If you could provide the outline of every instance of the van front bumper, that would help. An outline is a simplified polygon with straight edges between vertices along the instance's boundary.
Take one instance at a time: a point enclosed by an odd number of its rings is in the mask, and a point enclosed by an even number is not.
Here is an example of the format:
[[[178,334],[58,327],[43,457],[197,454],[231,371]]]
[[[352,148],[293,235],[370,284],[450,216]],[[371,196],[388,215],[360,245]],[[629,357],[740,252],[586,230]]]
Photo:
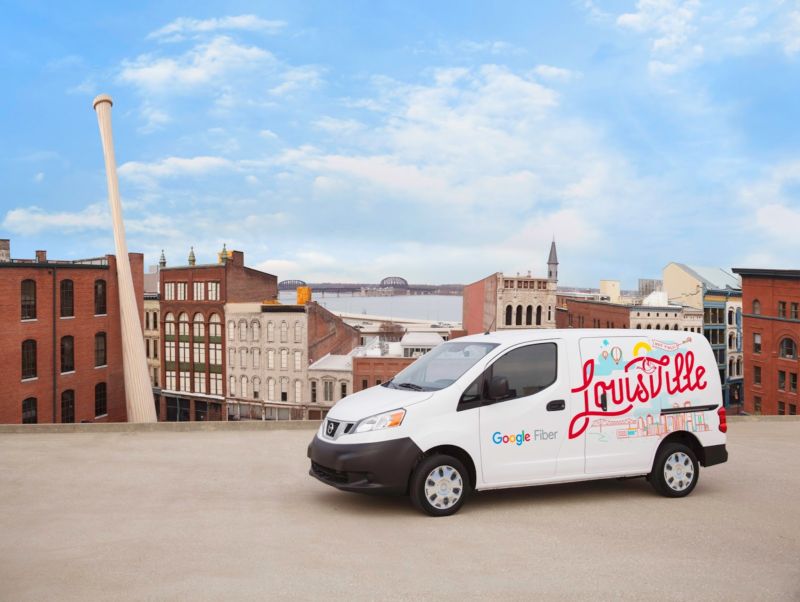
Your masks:
[[[418,446],[409,438],[404,438],[381,442],[353,444],[339,444],[326,441],[315,435],[308,448],[307,454],[311,461],[310,475],[327,484],[345,491],[394,494],[406,494],[411,473],[422,453]]]

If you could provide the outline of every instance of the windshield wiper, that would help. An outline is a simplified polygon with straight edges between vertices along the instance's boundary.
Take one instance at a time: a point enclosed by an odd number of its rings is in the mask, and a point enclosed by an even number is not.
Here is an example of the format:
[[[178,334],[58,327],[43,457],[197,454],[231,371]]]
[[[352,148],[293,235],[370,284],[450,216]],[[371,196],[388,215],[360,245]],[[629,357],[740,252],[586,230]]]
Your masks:
[[[423,387],[420,386],[414,383],[408,382],[405,382],[401,383],[396,383],[395,386],[399,388],[404,388],[413,390],[418,391],[423,391]]]

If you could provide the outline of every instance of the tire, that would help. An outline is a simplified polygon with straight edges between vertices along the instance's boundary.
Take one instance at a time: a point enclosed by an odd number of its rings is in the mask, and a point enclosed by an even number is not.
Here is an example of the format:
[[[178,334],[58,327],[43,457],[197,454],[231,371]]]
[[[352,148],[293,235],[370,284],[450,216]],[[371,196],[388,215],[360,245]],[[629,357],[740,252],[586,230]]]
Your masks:
[[[666,497],[676,498],[688,496],[695,487],[699,478],[699,464],[693,451],[688,447],[679,443],[668,443],[660,448],[656,456],[652,471],[648,477],[651,483],[657,492]]]
[[[437,454],[424,458],[416,467],[411,477],[409,492],[412,503],[419,510],[431,516],[438,517],[451,515],[458,511],[463,504],[470,489],[469,474],[463,463],[455,457],[443,454]]]

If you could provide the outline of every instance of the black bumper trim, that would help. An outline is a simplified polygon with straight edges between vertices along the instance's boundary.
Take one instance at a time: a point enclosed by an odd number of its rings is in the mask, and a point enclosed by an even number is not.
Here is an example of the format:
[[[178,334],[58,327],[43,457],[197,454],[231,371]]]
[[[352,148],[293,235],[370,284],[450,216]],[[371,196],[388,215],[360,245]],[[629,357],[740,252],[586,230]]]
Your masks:
[[[703,448],[704,456],[702,464],[706,467],[726,462],[728,459],[728,454],[725,443],[720,445],[709,446]]]
[[[324,483],[342,490],[357,492],[397,494],[406,494],[410,473],[423,453],[410,438],[404,438],[381,442],[354,444],[340,444],[328,442],[315,435],[308,448],[307,454],[311,461],[310,475]]]

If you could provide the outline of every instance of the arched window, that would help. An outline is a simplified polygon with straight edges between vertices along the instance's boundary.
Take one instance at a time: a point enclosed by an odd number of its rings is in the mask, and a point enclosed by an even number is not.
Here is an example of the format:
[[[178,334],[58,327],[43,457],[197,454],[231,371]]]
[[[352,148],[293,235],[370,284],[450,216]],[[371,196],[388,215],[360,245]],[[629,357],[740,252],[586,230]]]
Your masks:
[[[728,340],[728,347],[731,351],[732,350],[736,348],[735,341],[736,343],[736,337],[735,333],[729,333]]]
[[[248,380],[247,376],[241,376],[240,383],[241,383],[241,387],[240,396],[243,397],[247,397],[248,395]]]
[[[260,323],[255,320],[251,322],[252,340],[255,341],[260,341]]]
[[[61,423],[75,423],[75,407],[74,390],[67,390],[61,393]]]
[[[674,330],[676,331],[679,330],[679,326],[678,324],[674,324],[673,329]]]
[[[247,366],[247,349],[245,348],[240,348],[239,352],[240,360],[240,368],[246,368]]]
[[[25,399],[22,403],[22,424],[35,424],[38,422],[37,411],[37,399],[32,397]]]
[[[528,305],[526,309],[526,325],[532,325],[533,321],[533,306],[529,305]]]
[[[228,340],[232,341],[235,340],[235,324],[232,320],[228,322]]]
[[[240,320],[238,325],[239,331],[239,341],[247,341],[247,322],[244,320]]]
[[[536,325],[541,327],[542,323],[542,307],[543,306],[539,305],[536,310]]]
[[[754,299],[752,303],[752,313],[756,315],[760,315],[761,313],[761,307],[760,302],[758,299]]]
[[[742,375],[742,359],[740,356],[736,361],[736,371],[737,375]]]
[[[22,344],[21,378],[24,379],[37,378],[37,344],[35,340],[25,340]]]
[[[193,318],[193,336],[195,340],[200,339],[204,339],[205,335],[205,327],[204,316],[200,313],[196,313]]]
[[[235,376],[230,376],[229,379],[229,386],[228,395],[233,396],[235,396],[236,383],[236,379]]]
[[[21,286],[21,320],[36,319],[36,284],[34,280],[27,279],[22,281]]]
[[[647,324],[646,329],[652,329],[652,328],[651,324]]]
[[[302,382],[299,380],[295,380],[295,402],[298,403],[302,403],[303,399],[302,398]]]
[[[655,329],[658,330],[662,329],[661,328],[660,324],[656,324],[656,325]]]
[[[641,324],[637,324],[636,327],[637,329],[641,329]]]
[[[73,281],[69,279],[61,280],[60,287],[60,317],[74,317],[74,285]]]
[[[106,281],[102,279],[97,279],[94,284],[94,311],[95,315],[103,315],[107,313],[107,292]]]
[[[298,321],[294,323],[294,339],[295,343],[301,343],[302,341],[302,323]]]
[[[735,376],[734,367],[735,369],[735,364],[733,359],[732,357],[729,361],[728,374],[729,377]]]
[[[510,305],[506,307],[505,318],[505,325],[509,326],[512,325],[512,321],[513,309],[511,305]]]
[[[61,338],[60,350],[61,354],[61,373],[71,372],[75,370],[74,361],[74,338],[71,336],[65,336]]]
[[[268,349],[267,352],[267,369],[272,370],[275,368],[275,353],[274,349]]]
[[[259,399],[260,397],[260,388],[261,382],[259,378],[258,377],[254,377],[252,381],[253,398],[255,399]]]
[[[95,385],[95,417],[103,416],[107,414],[107,388],[105,382],[102,382]]]
[[[294,370],[298,372],[302,370],[302,352],[298,350],[297,350],[295,351],[294,352]]]
[[[179,315],[178,320],[178,332],[179,336],[184,337],[188,337],[189,333],[189,323],[188,314],[184,312]]]
[[[729,308],[728,311],[728,325],[734,325],[734,312],[733,308]]]
[[[169,312],[165,315],[164,322],[164,332],[166,336],[170,336],[174,337],[175,333],[175,321],[173,312]]]
[[[209,337],[221,338],[222,335],[221,330],[221,320],[218,314],[212,313],[209,319]]]
[[[270,377],[267,380],[268,391],[267,392],[269,401],[275,401],[275,379]]]
[[[288,369],[288,349],[280,349],[280,370],[284,370]]]
[[[797,357],[797,353],[796,344],[793,339],[787,337],[781,340],[780,345],[779,354],[781,358],[791,359],[795,359]]]
[[[102,332],[95,334],[95,346],[94,350],[95,354],[95,366],[98,367],[107,365],[107,355],[106,334]]]
[[[520,304],[516,308],[516,317],[515,324],[519,326],[520,325],[522,325],[523,315],[523,308]]]
[[[261,352],[260,348],[253,348],[251,351],[252,361],[252,365],[254,369],[260,369],[260,364]]]
[[[272,321],[267,322],[267,342],[274,342],[274,325]]]
[[[284,343],[289,341],[288,340],[288,325],[286,321],[282,321],[280,327],[280,342]]]

